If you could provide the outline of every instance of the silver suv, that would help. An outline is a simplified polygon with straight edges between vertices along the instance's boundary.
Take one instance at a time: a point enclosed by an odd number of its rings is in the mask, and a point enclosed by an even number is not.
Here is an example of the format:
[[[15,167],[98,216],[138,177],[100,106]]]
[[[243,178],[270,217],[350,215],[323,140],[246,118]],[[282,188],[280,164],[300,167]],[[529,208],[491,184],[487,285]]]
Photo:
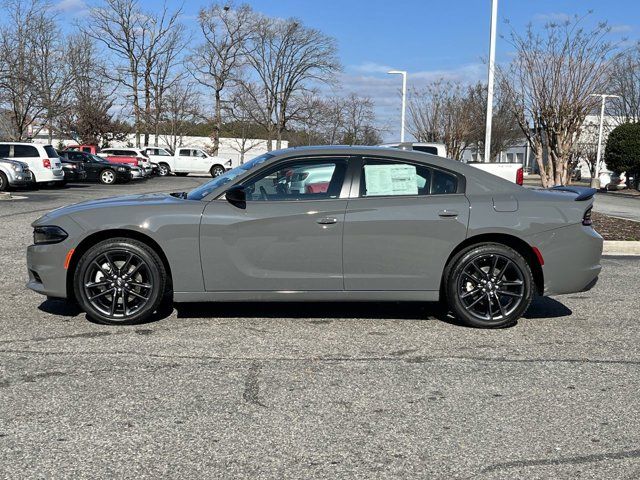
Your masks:
[[[0,191],[5,191],[10,187],[23,186],[32,182],[33,180],[32,174],[27,163],[19,161],[1,158],[0,159]]]

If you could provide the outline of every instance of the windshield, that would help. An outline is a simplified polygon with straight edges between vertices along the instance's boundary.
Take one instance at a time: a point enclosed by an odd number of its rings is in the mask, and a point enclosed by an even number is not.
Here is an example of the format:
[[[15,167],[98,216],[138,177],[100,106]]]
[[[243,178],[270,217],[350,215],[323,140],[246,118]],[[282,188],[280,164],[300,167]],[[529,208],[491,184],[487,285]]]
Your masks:
[[[209,182],[189,192],[186,199],[193,200],[201,200],[213,191],[223,185],[229,182],[253,168],[263,163],[267,160],[273,157],[273,155],[266,153],[251,160],[215,178]]]

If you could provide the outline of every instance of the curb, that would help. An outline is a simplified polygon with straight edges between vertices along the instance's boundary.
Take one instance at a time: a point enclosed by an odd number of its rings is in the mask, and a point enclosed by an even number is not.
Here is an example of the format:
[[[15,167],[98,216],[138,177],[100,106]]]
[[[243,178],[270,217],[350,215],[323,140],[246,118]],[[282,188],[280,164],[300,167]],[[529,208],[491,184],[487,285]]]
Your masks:
[[[617,241],[605,240],[603,248],[603,255],[627,255],[640,256],[640,241]]]
[[[5,200],[11,200],[11,193],[7,192],[0,192],[0,201]]]

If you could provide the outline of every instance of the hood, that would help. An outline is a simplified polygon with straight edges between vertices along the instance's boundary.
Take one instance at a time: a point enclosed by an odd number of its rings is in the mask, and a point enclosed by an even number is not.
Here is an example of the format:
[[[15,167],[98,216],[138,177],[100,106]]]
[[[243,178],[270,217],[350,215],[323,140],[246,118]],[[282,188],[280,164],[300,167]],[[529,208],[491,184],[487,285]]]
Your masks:
[[[190,200],[178,198],[166,193],[153,193],[151,194],[140,194],[112,197],[87,201],[63,207],[53,210],[35,221],[32,226],[42,225],[62,216],[70,216],[77,213],[91,210],[95,210],[139,206],[146,205],[150,206],[157,205],[170,205]]]

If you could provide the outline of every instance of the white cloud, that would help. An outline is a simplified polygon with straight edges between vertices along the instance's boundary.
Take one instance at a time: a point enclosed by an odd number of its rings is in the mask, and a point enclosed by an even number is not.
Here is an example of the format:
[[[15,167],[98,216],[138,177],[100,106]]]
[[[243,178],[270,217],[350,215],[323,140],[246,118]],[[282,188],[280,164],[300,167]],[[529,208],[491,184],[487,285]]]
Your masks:
[[[549,22],[563,22],[567,21],[571,19],[571,15],[566,13],[558,12],[554,12],[550,13],[542,13],[534,15],[533,19],[536,21]]]
[[[367,61],[360,64],[351,66],[350,69],[364,74],[386,73],[390,70],[393,70],[393,67],[386,65],[381,64],[374,62]]]
[[[625,33],[629,32],[633,30],[633,27],[629,25],[624,24],[621,24],[617,25],[613,25],[610,27],[612,33]]]
[[[89,8],[84,0],[61,0],[55,4],[54,8],[59,11],[68,13],[77,14],[82,14]]]

